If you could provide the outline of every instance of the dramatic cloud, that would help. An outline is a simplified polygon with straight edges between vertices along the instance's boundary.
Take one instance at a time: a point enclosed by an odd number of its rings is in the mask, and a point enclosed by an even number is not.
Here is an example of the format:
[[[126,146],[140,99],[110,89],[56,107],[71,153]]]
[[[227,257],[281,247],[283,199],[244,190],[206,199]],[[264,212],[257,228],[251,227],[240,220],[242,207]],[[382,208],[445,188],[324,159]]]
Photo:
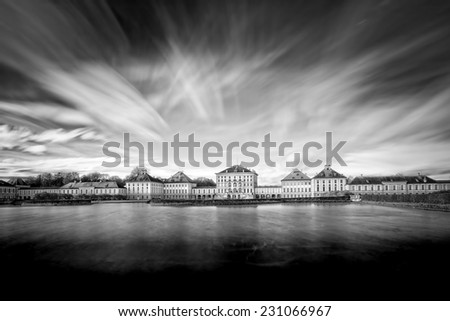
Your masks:
[[[277,142],[292,141],[297,148],[312,140],[324,143],[325,132],[333,131],[335,141],[347,140],[342,155],[349,167],[332,166],[348,175],[411,173],[419,171],[438,177],[448,175],[450,159],[450,117],[449,68],[450,5],[444,1],[241,1],[98,1],[16,2],[11,0],[0,4],[0,81],[3,90],[0,96],[0,123],[1,173],[40,171],[51,157],[53,166],[77,170],[101,169],[103,142],[110,140],[122,141],[123,132],[130,132],[132,139],[140,142],[170,140],[178,131],[183,137],[194,132],[201,142],[214,140],[225,144],[232,141],[260,141],[268,131]],[[291,154],[279,159],[275,170],[261,164],[257,169],[264,183],[275,183],[288,171],[283,163]],[[212,176],[217,169],[187,169],[195,176]],[[178,169],[171,161],[169,168],[154,169],[155,175],[165,175]],[[112,172],[125,175],[130,169],[119,167]],[[303,169],[311,175],[321,168]],[[314,157],[324,157],[323,153],[317,152]]]

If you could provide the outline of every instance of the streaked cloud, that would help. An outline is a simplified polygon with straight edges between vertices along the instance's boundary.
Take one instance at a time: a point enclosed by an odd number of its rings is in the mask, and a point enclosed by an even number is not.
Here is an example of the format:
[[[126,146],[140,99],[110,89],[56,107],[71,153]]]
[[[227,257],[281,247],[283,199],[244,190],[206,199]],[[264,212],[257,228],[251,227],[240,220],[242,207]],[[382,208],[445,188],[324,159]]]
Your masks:
[[[44,169],[48,155],[72,170],[87,170],[100,167],[102,143],[109,140],[121,141],[124,132],[129,132],[133,139],[143,142],[169,140],[178,132],[186,135],[193,132],[203,142],[214,140],[224,144],[233,141],[260,141],[268,131],[277,142],[292,141],[298,147],[311,140],[323,142],[326,131],[332,131],[336,140],[346,140],[343,156],[349,166],[337,169],[348,175],[405,173],[420,171],[435,175],[446,175],[450,161],[449,94],[450,77],[448,65],[450,26],[447,20],[450,6],[444,2],[431,6],[426,1],[398,2],[368,2],[286,1],[281,4],[274,1],[199,1],[190,6],[181,1],[154,1],[131,4],[125,1],[113,0],[77,3],[61,2],[38,5],[32,1],[17,2],[7,1],[1,5],[0,45],[4,49],[0,54],[0,80],[6,88],[0,96],[1,137],[2,159],[20,159],[11,171],[19,170],[18,165],[35,170]],[[275,183],[290,170],[282,167],[289,153],[274,170],[263,165],[258,168],[264,183]],[[213,175],[215,169],[187,169],[197,176]],[[168,169],[155,169],[157,176],[179,170],[172,164]],[[117,167],[117,173],[125,175],[130,169]],[[304,168],[310,175],[321,170]],[[317,152],[314,157],[324,157],[323,153]],[[10,168],[8,161],[1,168]]]

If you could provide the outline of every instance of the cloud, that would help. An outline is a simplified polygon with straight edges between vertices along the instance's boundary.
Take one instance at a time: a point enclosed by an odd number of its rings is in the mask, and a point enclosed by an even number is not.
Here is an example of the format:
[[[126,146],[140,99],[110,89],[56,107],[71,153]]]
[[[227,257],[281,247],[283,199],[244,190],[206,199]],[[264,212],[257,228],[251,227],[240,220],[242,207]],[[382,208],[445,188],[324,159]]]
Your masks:
[[[41,155],[45,153],[47,150],[48,149],[44,146],[46,145],[32,145],[34,146],[30,146],[23,148],[23,151],[29,153],[37,155]]]
[[[426,2],[414,1],[414,5],[390,3],[333,2],[333,4],[290,2],[281,5],[274,2],[209,2],[188,9],[184,3],[134,6],[123,2],[111,2],[112,9],[102,2],[82,5],[48,4],[43,6],[28,2],[4,5],[0,13],[3,23],[0,27],[1,46],[0,63],[8,67],[8,86],[0,104],[1,122],[13,126],[0,128],[2,157],[20,159],[25,169],[33,166],[33,160],[50,156],[62,160],[76,154],[92,164],[82,168],[97,168],[103,140],[120,140],[124,131],[140,142],[170,140],[177,131],[185,135],[193,132],[202,143],[213,140],[225,144],[231,141],[260,141],[268,131],[277,142],[292,141],[298,148],[310,140],[324,143],[325,131],[333,131],[335,141],[346,140],[343,157],[350,167],[337,169],[348,175],[367,173],[389,174],[420,169],[437,174],[445,172],[449,159],[450,130],[447,124],[450,117],[448,86],[450,82],[447,58],[450,51],[446,41],[450,33],[444,14],[447,6],[429,6]],[[271,184],[291,171],[281,165],[273,169],[261,165],[258,169]],[[213,173],[214,169],[203,168],[192,172]],[[312,156],[325,157],[322,149]],[[177,170],[172,164],[164,173]],[[279,160],[282,165],[289,155]],[[120,168],[123,174],[130,169]]]
[[[0,149],[5,150],[16,149],[20,151],[37,155],[41,155],[48,151],[45,144],[61,144],[70,142],[77,139],[89,141],[104,140],[103,137],[88,129],[82,128],[76,129],[69,131],[60,128],[58,129],[50,129],[37,133],[36,133],[25,127],[20,126],[0,125]]]

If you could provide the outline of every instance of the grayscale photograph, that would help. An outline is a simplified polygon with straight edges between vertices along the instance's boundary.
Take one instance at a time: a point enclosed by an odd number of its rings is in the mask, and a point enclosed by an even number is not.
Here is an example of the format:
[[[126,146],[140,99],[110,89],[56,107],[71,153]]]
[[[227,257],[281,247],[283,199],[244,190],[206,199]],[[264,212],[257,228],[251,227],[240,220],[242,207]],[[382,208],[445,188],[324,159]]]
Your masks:
[[[427,0],[77,0],[0,0],[0,246],[1,300],[47,301],[176,300],[286,300],[377,301],[450,300],[450,41],[450,2]]]

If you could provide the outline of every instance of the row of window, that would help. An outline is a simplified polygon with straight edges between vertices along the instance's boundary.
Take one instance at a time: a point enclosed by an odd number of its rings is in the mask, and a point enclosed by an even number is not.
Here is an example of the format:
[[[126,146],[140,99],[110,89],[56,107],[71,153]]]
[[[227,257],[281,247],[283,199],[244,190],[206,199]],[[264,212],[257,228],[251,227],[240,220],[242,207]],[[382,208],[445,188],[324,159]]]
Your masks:
[[[7,188],[0,188],[0,193],[13,193],[15,192],[15,188],[11,188],[5,187]]]
[[[355,186],[355,185],[350,186],[350,190],[356,190],[360,191],[362,190],[366,191],[371,190],[371,191],[376,190],[380,191],[381,190],[404,190],[406,186],[407,185],[385,185],[375,185],[377,186],[372,185],[368,186],[369,185],[359,185]],[[437,190],[444,189],[444,188],[436,184],[435,185],[429,184],[428,185],[422,184],[418,185],[417,184],[413,185],[408,185],[408,190]]]
[[[311,197],[311,194],[285,194],[284,193],[283,198],[298,198]]]
[[[292,182],[287,181],[283,181],[282,184],[286,186],[290,186],[303,185],[311,185],[311,181],[290,181]]]
[[[164,190],[170,190],[183,189],[187,190],[188,188],[188,186],[181,185],[183,186],[164,186]]]
[[[190,185],[188,184],[183,184],[171,183],[167,183],[169,184],[165,184],[164,187],[165,188],[175,188],[184,187],[186,188]]]
[[[127,188],[129,186],[148,186],[153,185],[157,187],[162,187],[163,185],[163,183],[126,183]]]
[[[185,190],[181,189],[179,190],[166,190],[165,193],[170,194],[188,194],[188,190]]]
[[[167,196],[167,198],[174,199],[188,199],[192,197],[188,195],[169,195],[171,196]]]
[[[64,189],[60,190],[61,193],[66,194],[75,194],[75,195],[79,194],[83,195],[84,194],[121,194],[119,189],[115,188],[111,188],[113,189],[91,189],[87,190],[69,189]]]
[[[327,183],[329,184],[333,182],[335,184],[339,183],[342,184],[346,183],[344,181],[346,180],[342,179],[333,179],[335,180],[329,179],[317,179],[319,180],[315,180],[317,186],[320,183],[324,184]]]
[[[220,187],[248,187],[253,186],[253,183],[249,183],[243,182],[245,183],[237,182],[229,182],[227,183],[218,183],[217,186]]]
[[[319,186],[316,187],[316,191],[318,192],[335,191],[342,191],[344,190],[344,186],[341,183],[340,188],[339,190],[337,185],[334,185],[334,189],[332,189],[332,185],[328,185],[328,189],[326,189],[326,185],[324,184],[322,185],[322,189],[321,191]]]
[[[311,188],[305,188],[307,187],[303,188],[298,187],[296,188],[283,188],[283,193],[301,192],[311,192]]]
[[[215,189],[193,189],[194,194],[213,194],[215,193]]]
[[[253,181],[253,176],[251,175],[240,175],[236,176],[218,176],[217,178],[217,182],[234,181],[238,180],[239,181]]]

